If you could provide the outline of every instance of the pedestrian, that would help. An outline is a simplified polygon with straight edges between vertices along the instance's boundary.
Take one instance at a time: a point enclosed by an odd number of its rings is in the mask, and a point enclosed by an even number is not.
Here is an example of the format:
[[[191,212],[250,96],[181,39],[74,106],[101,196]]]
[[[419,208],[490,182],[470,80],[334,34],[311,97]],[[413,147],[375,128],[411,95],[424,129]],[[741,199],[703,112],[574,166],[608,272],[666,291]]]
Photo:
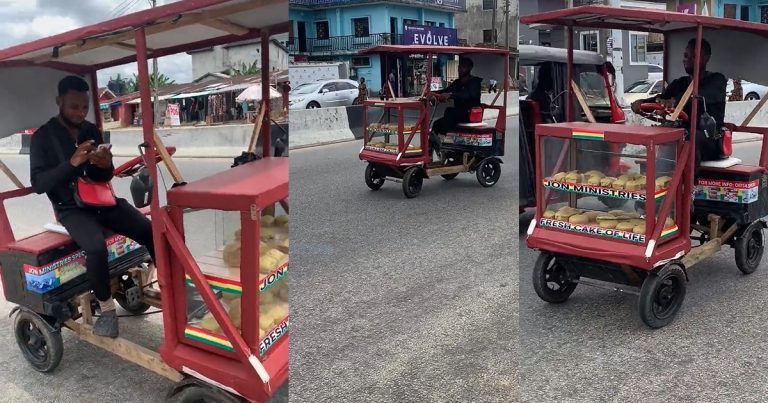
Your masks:
[[[494,79],[490,79],[489,81],[489,85],[488,92],[491,93],[496,93],[497,91],[497,81]]]
[[[361,77],[358,89],[359,93],[358,97],[360,105],[361,104],[368,99],[368,91],[366,83],[364,77]]]

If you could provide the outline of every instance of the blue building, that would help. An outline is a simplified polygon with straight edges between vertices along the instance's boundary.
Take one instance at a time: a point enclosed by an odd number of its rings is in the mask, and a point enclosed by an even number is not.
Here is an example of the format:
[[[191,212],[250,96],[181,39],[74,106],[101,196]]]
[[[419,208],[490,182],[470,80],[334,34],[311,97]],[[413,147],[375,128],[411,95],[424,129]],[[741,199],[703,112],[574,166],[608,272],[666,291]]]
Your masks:
[[[713,15],[719,17],[729,18],[755,22],[768,23],[768,0],[713,0]]]
[[[403,44],[406,40],[406,26],[421,26],[444,32],[448,29],[453,29],[452,42],[456,42],[454,12],[466,12],[466,0],[289,0],[290,37],[288,45],[290,54],[297,60],[316,61],[341,61],[349,63],[351,79],[358,80],[364,77],[372,96],[376,95],[391,72],[384,71],[387,64],[392,68],[399,67],[395,72],[399,88],[393,88],[397,94],[412,94],[415,86],[425,84],[426,60],[415,58],[401,58],[399,63],[395,60],[383,60],[378,56],[360,56],[358,51],[371,47],[386,44]],[[443,72],[446,64],[443,58],[436,64]]]

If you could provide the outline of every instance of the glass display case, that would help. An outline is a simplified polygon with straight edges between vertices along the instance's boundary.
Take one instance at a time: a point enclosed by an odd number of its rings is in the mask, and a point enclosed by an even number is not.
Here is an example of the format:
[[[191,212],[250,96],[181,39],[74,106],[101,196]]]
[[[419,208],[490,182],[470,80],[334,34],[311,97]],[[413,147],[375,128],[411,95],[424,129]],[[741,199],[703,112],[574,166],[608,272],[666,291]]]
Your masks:
[[[402,99],[404,100],[370,101],[365,101],[364,124],[364,145],[362,153],[366,154],[374,160],[378,159],[386,161],[409,160],[421,161],[426,159],[429,133],[427,110],[423,102],[412,99]]]
[[[681,238],[680,223],[685,218],[680,207],[684,204],[683,191],[678,191],[683,181],[681,161],[683,142],[683,129],[578,123],[570,123],[536,126],[536,149],[539,156],[536,169],[537,181],[537,220],[535,224],[533,244],[545,237],[557,237],[561,234],[568,234],[572,237],[558,239],[567,248],[583,251],[586,256],[591,252],[606,250],[613,254],[631,253],[631,244],[643,248],[635,250],[638,255],[652,242],[652,249],[677,238]],[[678,189],[672,189],[676,168],[681,168]],[[537,229],[543,229],[543,233],[535,234]],[[557,242],[546,240],[553,245]],[[618,243],[628,247],[623,249]]]

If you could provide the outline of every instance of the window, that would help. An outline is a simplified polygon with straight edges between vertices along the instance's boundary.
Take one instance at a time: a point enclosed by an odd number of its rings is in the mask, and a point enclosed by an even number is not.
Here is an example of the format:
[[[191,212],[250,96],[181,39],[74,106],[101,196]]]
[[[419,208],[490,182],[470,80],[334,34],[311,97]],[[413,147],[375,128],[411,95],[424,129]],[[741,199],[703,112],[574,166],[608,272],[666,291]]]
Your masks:
[[[740,13],[740,19],[743,21],[750,21],[750,6],[741,6]]]
[[[483,5],[482,3],[483,9],[484,10],[491,10],[494,8],[494,4],[498,1],[496,0],[483,0]]]
[[[631,55],[630,62],[637,64],[642,64],[646,63],[647,49],[647,35],[641,34],[630,34],[630,51]]]
[[[432,27],[436,26],[436,23],[433,21],[425,21],[425,26],[429,26]]]
[[[404,25],[408,26],[411,25],[418,25],[418,21],[417,20],[407,19],[403,19]]]
[[[315,23],[316,35],[317,39],[329,39],[329,22],[327,21],[317,21]]]
[[[661,94],[663,91],[663,81],[660,80],[656,82],[651,91],[651,95],[656,94]]]
[[[598,39],[598,32],[580,32],[580,49],[585,51],[598,52],[600,51]]]
[[[760,22],[763,23],[768,23],[768,6],[761,6],[760,9]]]
[[[334,92],[337,90],[336,87],[336,83],[330,83],[326,84],[322,87],[321,92],[323,92],[326,90],[328,90],[330,92]]]
[[[356,18],[352,19],[354,36],[359,38],[360,37],[366,37],[370,36],[369,21],[368,17],[361,18]]]
[[[445,23],[439,23],[439,27],[445,27]]]
[[[358,88],[356,87],[350,83],[346,82],[337,82],[336,85],[336,89],[337,91],[348,90],[354,90]]]
[[[370,58],[368,57],[353,57],[351,61],[352,65],[355,67],[368,67],[371,65],[370,62]]]
[[[492,30],[488,29],[489,30],[483,30],[483,42],[486,43],[494,43],[493,32],[496,30]]]
[[[725,4],[724,7],[724,18],[736,19],[736,12],[737,8],[736,4]]]

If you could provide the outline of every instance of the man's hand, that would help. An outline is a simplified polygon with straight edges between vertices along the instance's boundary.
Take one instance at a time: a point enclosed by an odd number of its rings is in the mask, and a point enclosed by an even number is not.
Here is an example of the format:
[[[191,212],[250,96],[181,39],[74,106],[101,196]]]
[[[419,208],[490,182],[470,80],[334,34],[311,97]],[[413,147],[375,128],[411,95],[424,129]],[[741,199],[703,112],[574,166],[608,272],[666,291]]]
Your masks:
[[[75,167],[79,167],[90,159],[90,155],[94,148],[94,140],[89,140],[80,144],[75,151],[70,160],[70,164]]]
[[[112,159],[113,157],[110,150],[105,148],[102,148],[97,151],[90,154],[88,159],[91,163],[99,168],[105,169],[109,168],[112,164]]]
[[[440,102],[445,102],[449,100],[451,95],[450,93],[440,93],[442,94],[437,94],[437,96]]]

